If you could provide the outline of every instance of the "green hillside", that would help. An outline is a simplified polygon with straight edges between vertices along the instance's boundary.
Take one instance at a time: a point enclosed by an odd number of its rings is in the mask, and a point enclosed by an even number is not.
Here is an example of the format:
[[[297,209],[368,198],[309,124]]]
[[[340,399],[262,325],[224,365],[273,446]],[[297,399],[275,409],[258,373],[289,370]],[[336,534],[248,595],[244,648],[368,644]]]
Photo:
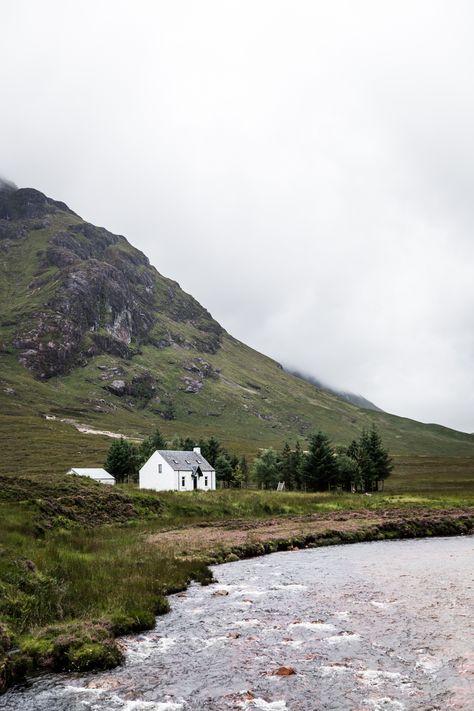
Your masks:
[[[474,459],[474,437],[442,427],[360,408],[284,371],[279,364],[231,337],[194,298],[183,292],[177,283],[159,274],[143,254],[121,237],[85,222],[62,203],[54,202],[34,189],[0,191],[0,428],[3,454],[0,469],[6,473],[60,473],[71,465],[102,465],[110,438],[78,432],[76,424],[141,438],[158,427],[167,435],[178,433],[198,439],[214,434],[232,450],[252,456],[261,447],[282,445],[285,440],[305,439],[313,430],[322,429],[337,443],[346,443],[374,421],[389,449],[403,465],[405,486],[411,462],[431,461],[435,467],[455,457],[468,480]]]

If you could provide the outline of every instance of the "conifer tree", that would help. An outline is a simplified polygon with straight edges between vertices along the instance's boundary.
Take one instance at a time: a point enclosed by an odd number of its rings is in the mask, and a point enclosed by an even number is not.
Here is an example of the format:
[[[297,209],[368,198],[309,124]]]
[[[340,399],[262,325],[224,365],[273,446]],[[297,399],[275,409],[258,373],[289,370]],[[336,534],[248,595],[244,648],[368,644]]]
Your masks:
[[[357,463],[360,473],[360,488],[364,491],[378,490],[379,481],[384,481],[390,474],[393,468],[393,464],[388,452],[384,447],[380,436],[375,425],[372,426],[370,431],[363,429],[358,440],[353,440],[347,449],[347,455],[353,459]]]
[[[166,449],[166,442],[160,431],[157,428],[154,433],[148,437],[144,439],[140,446],[139,451],[139,455],[140,463],[146,462],[153,453],[158,450]]]
[[[247,460],[245,456],[242,456],[240,460],[239,465],[242,476],[242,480],[244,484],[248,484],[249,478],[249,468]]]
[[[138,477],[138,465],[139,463],[137,450],[134,445],[121,437],[113,441],[107,455],[107,458],[104,467],[116,479],[117,483],[136,481]]]
[[[323,491],[329,489],[331,485],[337,482],[338,469],[334,454],[329,438],[320,431],[310,437],[309,451],[305,458],[304,469],[304,473],[305,483],[308,489],[314,491]]]
[[[195,440],[189,437],[185,437],[187,438],[182,438],[181,442],[181,446],[180,449],[184,451],[192,451],[194,448],[195,444]]]
[[[384,482],[387,477],[389,477],[393,469],[393,462],[389,455],[388,450],[384,448],[382,440],[375,425],[373,423],[371,429],[367,436],[367,453],[372,465],[372,482],[375,489],[378,491],[379,481]]]
[[[295,447],[291,454],[291,459],[293,474],[294,484],[296,489],[303,489],[303,475],[304,455],[301,446],[299,439],[298,441],[297,439]]]
[[[200,440],[199,445],[201,449],[202,456],[214,467],[217,459],[222,450],[220,442],[213,435],[206,440]]]
[[[225,454],[221,453],[217,457],[213,465],[215,469],[216,473],[216,480],[220,481],[226,486],[231,486],[234,481],[234,471],[232,467],[230,459]]]
[[[285,443],[280,456],[281,462],[281,467],[280,480],[285,483],[285,488],[292,491],[295,487],[295,480],[291,449],[289,444],[286,441]]]
[[[252,475],[255,481],[263,488],[275,488],[280,480],[280,465],[277,452],[273,448],[269,448],[262,451],[259,456],[255,458],[252,467]]]

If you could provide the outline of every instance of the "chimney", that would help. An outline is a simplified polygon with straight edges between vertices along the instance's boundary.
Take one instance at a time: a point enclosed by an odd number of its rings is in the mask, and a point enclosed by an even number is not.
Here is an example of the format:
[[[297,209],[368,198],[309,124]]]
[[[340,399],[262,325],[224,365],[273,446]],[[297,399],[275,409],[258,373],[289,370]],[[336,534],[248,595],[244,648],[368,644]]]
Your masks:
[[[199,446],[195,446],[194,448],[193,446],[193,452],[199,455],[201,455],[201,448]]]

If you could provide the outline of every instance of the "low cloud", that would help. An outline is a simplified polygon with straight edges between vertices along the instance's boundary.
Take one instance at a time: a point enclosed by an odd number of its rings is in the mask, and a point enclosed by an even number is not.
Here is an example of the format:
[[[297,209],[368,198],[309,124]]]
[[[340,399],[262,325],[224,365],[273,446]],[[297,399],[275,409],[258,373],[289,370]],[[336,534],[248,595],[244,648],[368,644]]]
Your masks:
[[[0,191],[4,191],[9,190],[13,191],[18,189],[17,185],[11,181],[4,178],[0,175]]]
[[[19,0],[4,10],[0,66],[3,107],[0,117],[3,171],[65,203],[90,221],[126,235],[157,267],[198,298],[231,333],[254,347],[337,388],[360,393],[387,411],[474,432],[473,232],[474,100],[471,89],[474,49],[471,36],[474,8],[470,2],[339,0],[329,3],[279,1],[224,3],[214,0],[173,3],[144,2],[139,14],[130,3],[106,1],[80,5],[50,0],[37,4]]]

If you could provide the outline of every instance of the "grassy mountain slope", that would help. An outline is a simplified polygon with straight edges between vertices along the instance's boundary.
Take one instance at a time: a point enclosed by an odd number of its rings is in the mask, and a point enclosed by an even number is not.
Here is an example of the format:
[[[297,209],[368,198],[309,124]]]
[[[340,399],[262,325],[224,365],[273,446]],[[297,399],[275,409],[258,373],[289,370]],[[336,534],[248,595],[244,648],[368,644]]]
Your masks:
[[[110,440],[102,436],[80,434],[69,421],[141,438],[158,426],[168,435],[178,432],[197,438],[215,433],[230,449],[252,455],[259,447],[280,446],[287,439],[304,438],[320,427],[337,443],[347,442],[364,427],[375,421],[391,451],[401,457],[474,457],[474,437],[435,425],[425,425],[411,420],[360,408],[284,371],[278,363],[232,338],[192,297],[182,291],[177,283],[160,275],[142,254],[121,237],[85,222],[62,203],[54,202],[34,189],[0,191],[0,424],[4,454],[0,468],[9,473],[21,471],[37,475],[46,469],[59,474],[71,465],[101,464]]]

